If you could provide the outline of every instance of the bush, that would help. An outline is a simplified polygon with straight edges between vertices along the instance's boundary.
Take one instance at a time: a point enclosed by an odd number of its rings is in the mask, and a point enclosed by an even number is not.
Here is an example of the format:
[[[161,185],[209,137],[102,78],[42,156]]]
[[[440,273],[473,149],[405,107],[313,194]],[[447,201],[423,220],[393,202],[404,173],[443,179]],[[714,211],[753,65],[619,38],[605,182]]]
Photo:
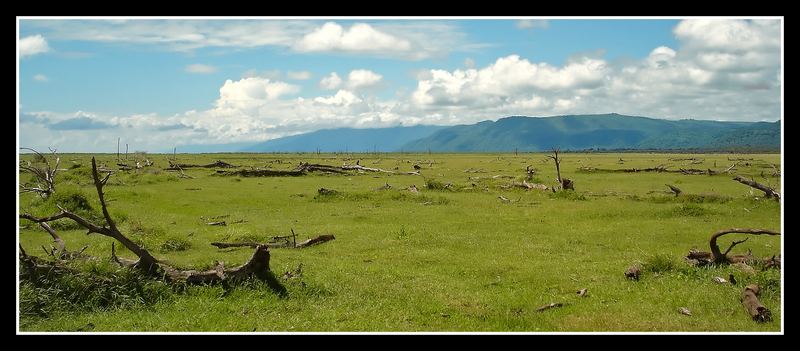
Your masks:
[[[441,182],[434,179],[426,179],[425,183],[425,187],[430,190],[449,190],[452,186],[452,185],[448,183],[446,184]]]
[[[647,258],[643,267],[648,271],[655,273],[662,273],[667,272],[673,270],[677,266],[676,262],[673,257],[665,254],[657,254]]]
[[[105,261],[103,262],[89,262],[87,267],[57,274],[38,275],[34,280],[24,276],[20,282],[20,291],[19,300],[21,317],[47,317],[61,311],[94,311],[152,305],[158,302],[171,299],[173,295],[171,288],[163,282],[150,279],[134,269],[119,267]]]
[[[588,199],[584,195],[574,191],[566,190],[561,190],[563,191],[551,192],[550,197],[554,199],[566,199],[574,201],[584,201]]]
[[[184,251],[191,247],[191,243],[182,238],[175,237],[171,237],[161,244],[160,251],[163,253],[179,251]]]

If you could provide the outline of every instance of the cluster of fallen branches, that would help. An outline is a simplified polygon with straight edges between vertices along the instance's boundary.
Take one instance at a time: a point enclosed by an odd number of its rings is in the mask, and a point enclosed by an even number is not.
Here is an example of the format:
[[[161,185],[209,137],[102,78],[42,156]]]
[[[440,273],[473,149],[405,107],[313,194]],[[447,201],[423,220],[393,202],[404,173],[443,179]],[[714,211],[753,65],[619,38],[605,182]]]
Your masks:
[[[219,160],[213,163],[201,165],[195,164],[185,164],[175,163],[171,160],[169,161],[170,167],[164,170],[173,171],[178,170],[186,168],[236,168],[237,166],[232,165],[223,161]]]
[[[27,184],[20,184],[20,192],[34,192],[43,198],[47,198],[55,192],[55,177],[57,173],[60,162],[60,157],[56,154],[56,150],[50,149],[52,155],[55,160],[52,167],[48,158],[32,148],[20,148],[34,152],[36,155],[35,163],[28,161],[23,161],[19,166],[22,171],[32,174],[36,183],[35,185]],[[43,165],[38,165],[39,162]]]
[[[336,239],[334,235],[324,234],[313,238],[308,239],[299,243],[295,241],[291,241],[285,240],[293,236],[283,237],[274,237],[272,242],[267,243],[247,242],[212,242],[211,245],[221,249],[235,247],[253,247],[264,246],[272,248],[304,248]]]
[[[738,233],[754,235],[780,235],[780,233],[771,230],[763,229],[741,228],[731,228],[717,231],[710,237],[709,242],[710,252],[691,250],[685,258],[689,263],[700,266],[710,264],[752,263],[757,262],[764,263],[765,267],[780,267],[780,257],[773,256],[769,258],[760,259],[753,257],[750,253],[742,255],[728,255],[734,247],[742,243],[746,242],[749,238],[737,241],[733,241],[725,252],[721,251],[717,243],[718,239],[724,235],[734,233]]]
[[[296,176],[302,176],[312,172],[321,172],[343,174],[353,171],[366,172],[377,172],[393,174],[420,175],[419,171],[407,172],[391,171],[378,168],[365,167],[358,164],[354,165],[332,166],[333,165],[315,164],[301,162],[294,170],[285,170],[245,169],[234,171],[217,170],[217,173],[223,175],[236,175],[246,177],[263,177]]]
[[[637,173],[644,172],[667,173],[678,173],[686,175],[711,175],[728,174],[736,170],[735,167],[737,163],[731,164],[731,166],[724,170],[713,170],[709,168],[704,170],[700,169],[690,168],[668,169],[674,166],[661,164],[654,167],[644,168],[633,168],[611,169],[607,169],[585,166],[578,168],[578,171],[586,173]]]
[[[150,276],[163,279],[173,283],[204,284],[226,284],[230,282],[253,278],[263,280],[280,293],[285,293],[285,289],[277,281],[269,268],[269,262],[270,254],[267,246],[259,245],[248,262],[235,268],[225,268],[223,263],[217,263],[215,269],[206,271],[186,270],[181,270],[174,267],[161,260],[156,259],[150,252],[129,239],[119,231],[107,208],[107,204],[104,195],[103,188],[111,175],[111,172],[101,179],[97,169],[95,158],[92,158],[92,175],[105,222],[103,225],[96,224],[60,206],[60,212],[54,215],[46,217],[36,217],[28,213],[20,214],[19,218],[38,223],[46,223],[65,218],[71,219],[78,224],[88,230],[87,234],[95,233],[113,238],[120,243],[139,258],[135,261],[127,260],[116,256],[114,247],[112,243],[112,257],[118,264],[134,268]],[[31,267],[29,257],[23,263],[25,267]],[[52,237],[54,232],[49,231]]]

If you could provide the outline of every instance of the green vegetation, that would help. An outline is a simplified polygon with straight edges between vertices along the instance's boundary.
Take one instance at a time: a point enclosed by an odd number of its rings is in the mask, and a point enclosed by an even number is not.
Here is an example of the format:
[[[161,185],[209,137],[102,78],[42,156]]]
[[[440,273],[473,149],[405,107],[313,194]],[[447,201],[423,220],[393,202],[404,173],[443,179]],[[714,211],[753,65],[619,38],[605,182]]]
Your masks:
[[[113,174],[105,190],[109,210],[124,234],[176,268],[207,269],[220,260],[229,268],[246,262],[254,251],[249,248],[218,249],[208,244],[213,241],[262,242],[296,232],[298,242],[322,234],[335,234],[333,241],[303,249],[272,248],[270,267],[289,293],[283,298],[259,281],[234,287],[170,286],[108,263],[112,240],[66,222],[54,227],[70,249],[98,257],[99,261],[71,261],[74,272],[20,283],[20,330],[25,331],[527,331],[777,331],[781,330],[781,270],[735,266],[693,268],[681,260],[691,247],[708,251],[708,237],[717,230],[733,227],[781,229],[781,204],[731,179],[733,175],[685,175],[678,173],[579,173],[578,168],[645,168],[667,163],[673,167],[725,170],[734,162],[727,158],[748,158],[736,167],[736,173],[779,188],[780,178],[770,176],[773,164],[780,166],[780,155],[563,153],[562,176],[575,180],[575,191],[527,190],[518,187],[529,165],[537,169],[535,182],[556,186],[554,164],[542,154],[293,154],[239,154],[177,155],[180,163],[206,164],[219,160],[246,167],[293,169],[299,161],[335,165],[359,163],[366,167],[406,171],[419,163],[422,176],[371,172],[343,174],[314,173],[299,177],[218,177],[213,169],[187,168],[187,179],[165,170],[169,155],[147,155],[156,166]],[[56,203],[100,221],[102,216],[90,175],[91,155],[62,154],[62,165],[82,164],[59,172],[55,195],[45,201],[34,194],[20,194],[20,211],[42,216],[57,213]],[[772,310],[773,322],[753,323],[738,299],[746,283],[762,286],[760,300]],[[51,245],[51,237],[35,224],[20,219],[19,241],[29,255],[45,257],[40,247]],[[781,236],[757,236],[732,251],[763,257],[781,253]],[[634,262],[643,266],[640,281],[626,280],[622,272]],[[739,285],[717,284],[712,278],[734,275]],[[115,155],[98,155],[98,163],[113,168]],[[719,241],[722,248],[746,236],[730,234]],[[536,313],[536,307],[560,301],[565,306]],[[118,256],[134,260],[134,254],[116,245]],[[676,198],[664,184],[676,185],[684,192]],[[694,316],[678,314],[678,307],[688,307]],[[588,297],[576,297],[576,290],[588,288]],[[319,188],[332,189],[335,193],[320,195]],[[227,225],[208,225],[223,220]]]

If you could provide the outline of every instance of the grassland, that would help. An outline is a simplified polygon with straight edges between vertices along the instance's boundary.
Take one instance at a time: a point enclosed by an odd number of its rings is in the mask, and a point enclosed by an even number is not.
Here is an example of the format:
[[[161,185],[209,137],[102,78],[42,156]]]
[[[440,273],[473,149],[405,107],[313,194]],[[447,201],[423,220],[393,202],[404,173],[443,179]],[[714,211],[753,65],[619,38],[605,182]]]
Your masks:
[[[677,173],[617,173],[577,171],[581,167],[612,168],[645,168],[663,164],[687,168],[726,170],[730,157],[753,158],[738,165],[736,174],[752,175],[779,188],[780,178],[770,177],[773,164],[779,165],[781,155],[705,155],[564,153],[561,173],[575,181],[576,192],[559,193],[503,187],[522,180],[528,164],[537,169],[534,181],[555,185],[555,169],[544,154],[242,154],[178,155],[178,162],[199,164],[222,160],[237,165],[291,170],[300,161],[338,165],[359,160],[362,166],[409,171],[419,163],[422,176],[375,173],[345,175],[317,174],[299,177],[244,178],[215,175],[212,169],[185,169],[194,179],[181,179],[173,172],[162,171],[171,155],[148,155],[156,166],[112,175],[106,190],[112,215],[118,219],[121,231],[152,250],[159,257],[181,267],[207,268],[217,259],[230,266],[245,262],[253,252],[250,248],[220,250],[208,244],[213,241],[263,240],[295,230],[299,240],[325,233],[335,234],[337,240],[305,249],[272,249],[271,269],[278,275],[302,265],[300,277],[282,280],[290,293],[284,299],[257,283],[225,293],[221,287],[194,287],[179,291],[157,289],[158,297],[109,306],[51,301],[27,284],[21,284],[20,331],[110,331],[781,331],[781,274],[778,269],[746,274],[735,267],[692,268],[681,260],[690,248],[706,249],[711,232],[735,226],[781,230],[781,204],[731,179],[731,175],[685,175]],[[95,211],[99,208],[90,177],[90,155],[61,155],[63,170],[56,179],[59,194],[83,194]],[[108,258],[112,240],[63,223],[56,228],[72,250],[87,245],[86,254]],[[772,310],[774,321],[761,324],[751,321],[739,300],[743,284],[760,283],[762,302]],[[50,237],[31,222],[20,220],[19,241],[29,253],[43,255],[40,246],[49,245]],[[735,253],[751,249],[755,256],[781,253],[781,237],[758,236],[735,248]],[[29,193],[19,195],[20,211],[41,215],[54,214],[56,197],[45,202]],[[626,280],[622,272],[635,261],[646,265],[641,281]],[[731,272],[740,281],[738,286],[714,284],[713,276],[727,277]],[[564,307],[538,312],[534,309],[550,302],[565,302]],[[666,182],[685,191],[679,198],[666,193]],[[453,185],[445,189],[429,189],[424,186],[428,180]],[[113,167],[116,155],[98,155],[99,163]],[[339,190],[339,195],[318,197],[317,188]],[[224,218],[228,226],[207,226],[211,217]],[[729,235],[720,242],[723,247],[743,236]],[[668,159],[690,157],[702,159],[700,164]],[[588,297],[576,297],[576,290],[588,287]],[[678,307],[689,307],[693,316],[678,314]],[[403,190],[413,184],[420,189],[419,195]],[[44,303],[43,309],[31,309],[31,300]],[[388,183],[390,190],[375,190]],[[119,255],[134,258],[129,251]]]

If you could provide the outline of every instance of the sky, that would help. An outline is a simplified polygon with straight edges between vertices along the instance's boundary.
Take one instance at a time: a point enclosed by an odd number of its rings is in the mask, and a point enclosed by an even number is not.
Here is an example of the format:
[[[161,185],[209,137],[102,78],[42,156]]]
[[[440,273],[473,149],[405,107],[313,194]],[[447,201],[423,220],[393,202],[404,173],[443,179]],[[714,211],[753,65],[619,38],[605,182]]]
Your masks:
[[[680,19],[439,18],[409,19],[344,18],[178,19],[63,19],[18,17],[18,122],[20,146],[64,152],[115,152],[118,137],[133,150],[164,152],[185,145],[257,142],[321,129],[345,127],[364,128],[401,126],[470,124],[515,115],[537,116],[612,113],[667,119],[692,119],[738,121],[775,121],[781,119],[782,37],[781,19],[700,18]]]

